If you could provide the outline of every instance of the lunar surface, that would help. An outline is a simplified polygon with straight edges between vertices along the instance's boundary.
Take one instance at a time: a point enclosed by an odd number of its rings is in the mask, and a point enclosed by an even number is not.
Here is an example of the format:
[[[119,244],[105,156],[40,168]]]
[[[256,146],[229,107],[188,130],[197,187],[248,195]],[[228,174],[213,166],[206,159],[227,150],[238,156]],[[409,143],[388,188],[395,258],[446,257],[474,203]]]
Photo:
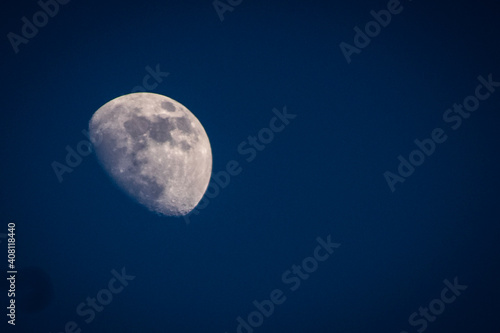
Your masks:
[[[187,215],[199,202],[207,189],[210,180],[212,167],[212,155],[209,139],[203,127],[196,117],[184,106],[175,100],[162,95],[150,93],[134,93],[115,98],[97,110],[90,121],[89,132],[98,160],[116,184],[135,200],[152,211],[169,216]]]

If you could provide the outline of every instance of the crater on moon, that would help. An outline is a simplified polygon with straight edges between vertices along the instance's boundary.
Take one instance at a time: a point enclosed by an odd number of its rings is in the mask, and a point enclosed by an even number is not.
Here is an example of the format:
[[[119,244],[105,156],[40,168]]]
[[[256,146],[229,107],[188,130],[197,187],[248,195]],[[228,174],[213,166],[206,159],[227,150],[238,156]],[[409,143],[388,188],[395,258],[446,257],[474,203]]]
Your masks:
[[[162,95],[150,93],[134,93],[119,97],[107,103],[97,110],[90,121],[89,127],[90,139],[94,145],[97,158],[105,170],[121,189],[137,201],[151,210],[167,216],[176,216],[188,214],[199,202],[203,196],[210,180],[212,165],[212,157],[210,144],[204,128],[195,116],[179,102]]]

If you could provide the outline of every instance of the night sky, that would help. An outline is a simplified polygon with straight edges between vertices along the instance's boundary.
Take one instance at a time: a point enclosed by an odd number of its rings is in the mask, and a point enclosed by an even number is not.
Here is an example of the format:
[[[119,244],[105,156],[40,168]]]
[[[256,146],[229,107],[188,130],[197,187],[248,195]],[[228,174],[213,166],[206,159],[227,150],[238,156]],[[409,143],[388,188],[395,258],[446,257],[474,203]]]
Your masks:
[[[500,96],[500,10],[496,1],[339,1],[251,0],[135,1],[21,0],[4,2],[1,9],[0,70],[4,96],[0,102],[1,204],[0,233],[2,332],[78,333],[83,332],[348,333],[497,332],[500,294],[499,156]],[[94,154],[79,154],[67,163],[68,152],[85,146],[89,120],[97,109],[114,98],[139,90],[165,95],[185,105],[201,121],[210,140],[213,157],[212,182],[200,206],[186,218],[160,216],[139,205],[118,188],[103,170]],[[15,223],[16,305],[15,326],[8,324],[7,242],[8,223]],[[64,165],[67,172],[58,175],[53,165]],[[236,169],[225,182],[220,174]]]

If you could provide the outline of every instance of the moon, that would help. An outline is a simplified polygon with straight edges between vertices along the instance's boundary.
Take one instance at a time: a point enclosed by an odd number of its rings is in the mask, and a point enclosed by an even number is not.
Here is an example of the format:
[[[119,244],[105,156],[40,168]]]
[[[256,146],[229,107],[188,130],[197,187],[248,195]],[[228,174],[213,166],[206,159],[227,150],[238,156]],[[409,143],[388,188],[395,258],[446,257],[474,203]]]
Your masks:
[[[168,97],[158,94],[141,92],[124,95],[110,101],[96,111],[89,122],[89,134],[98,160],[107,173],[124,192],[151,211],[167,216],[180,216],[188,214],[199,203],[209,184],[212,168],[212,155],[209,139],[200,121],[182,104]]]

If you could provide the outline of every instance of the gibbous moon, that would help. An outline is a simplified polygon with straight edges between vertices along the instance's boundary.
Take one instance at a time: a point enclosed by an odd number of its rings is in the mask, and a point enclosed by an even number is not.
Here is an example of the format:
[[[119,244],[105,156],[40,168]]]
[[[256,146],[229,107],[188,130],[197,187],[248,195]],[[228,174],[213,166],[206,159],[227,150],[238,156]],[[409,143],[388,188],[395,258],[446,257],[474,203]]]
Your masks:
[[[132,93],[111,100],[96,111],[89,123],[89,133],[98,159],[105,170],[118,186],[138,202],[152,211],[169,216],[187,215],[199,202],[207,189],[210,180],[212,167],[212,155],[209,139],[201,123],[186,107],[174,100],[162,95],[151,93]]]

